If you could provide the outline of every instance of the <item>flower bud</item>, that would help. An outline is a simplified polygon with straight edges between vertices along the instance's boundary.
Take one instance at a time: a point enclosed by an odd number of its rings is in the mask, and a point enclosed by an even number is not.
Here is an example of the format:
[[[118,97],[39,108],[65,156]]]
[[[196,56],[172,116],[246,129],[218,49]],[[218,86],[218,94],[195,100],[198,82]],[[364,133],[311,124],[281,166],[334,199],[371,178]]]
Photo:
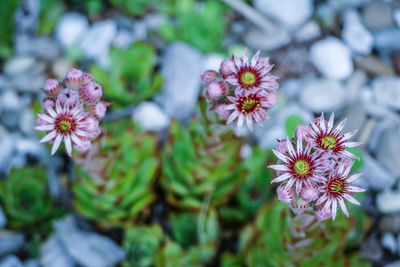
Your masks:
[[[55,99],[52,97],[46,97],[44,100],[43,98],[42,105],[44,109],[53,108],[55,107]]]
[[[89,105],[87,109],[89,113],[97,119],[102,119],[104,116],[106,112],[107,108],[111,103],[107,102],[100,102],[94,105],[90,106]]]
[[[311,129],[309,125],[301,124],[303,125],[298,125],[295,131],[295,135],[297,139],[301,137],[304,141],[305,140],[310,137],[310,133]]]
[[[318,188],[317,185],[313,184],[304,186],[300,192],[300,197],[304,200],[308,202],[310,202],[315,200],[318,198],[319,194],[320,193]]]
[[[81,98],[84,102],[85,103],[89,105],[93,105],[97,103],[102,96],[102,90],[101,86],[96,83],[92,82],[90,82],[82,85],[79,89],[79,94]]]
[[[326,220],[332,216],[330,209],[327,207],[325,207],[325,203],[322,203],[324,204],[314,206],[314,210],[315,216],[316,216],[318,220],[322,220],[322,221]]]
[[[92,75],[88,73],[83,73],[83,80],[82,84],[86,83],[93,82],[95,81]]]
[[[291,207],[293,211],[296,215],[302,214],[305,210],[309,208],[309,202],[302,200],[304,199],[298,198],[293,202],[292,201]]]
[[[230,110],[226,109],[227,105],[222,103],[221,104],[217,104],[214,108],[214,109],[219,115],[220,116],[227,119],[228,118],[230,114]]]
[[[65,80],[67,87],[74,89],[76,89],[83,83],[84,79],[84,75],[82,71],[77,69],[72,68],[66,75]]]
[[[296,195],[293,187],[287,188],[286,187],[287,184],[285,183],[283,184],[281,184],[277,189],[278,199],[283,202],[289,203],[293,201],[295,199]]]
[[[226,95],[227,91],[228,91],[227,86],[225,82],[221,80],[215,80],[211,82],[210,82],[207,87],[207,93],[208,97],[212,100],[215,100],[222,97]]]
[[[46,95],[50,97],[54,97],[58,96],[58,95],[62,89],[62,86],[60,82],[54,79],[48,79],[45,84],[45,86],[42,90]]]
[[[231,59],[226,59],[221,63],[220,68],[220,72],[223,78],[225,78],[230,75],[234,73],[236,70],[236,66],[233,60]]]
[[[283,140],[278,140],[277,151],[285,155],[288,155],[289,153],[286,141],[286,139],[281,139]]]
[[[204,84],[206,85],[213,81],[218,77],[218,73],[216,71],[212,70],[209,70],[205,72],[201,75],[201,79],[203,83]]]
[[[91,144],[89,139],[82,137],[80,139],[81,142],[78,144],[79,143],[74,143],[74,148],[80,153],[82,153],[88,150]]]
[[[101,133],[99,126],[99,122],[93,116],[89,115],[85,118],[83,125],[84,123],[84,130],[86,130],[90,134],[89,138],[93,140],[94,139]]]
[[[79,97],[76,91],[75,90],[65,89],[58,95],[57,101],[59,101],[61,105],[62,106],[67,105],[70,107],[74,107],[78,102]]]

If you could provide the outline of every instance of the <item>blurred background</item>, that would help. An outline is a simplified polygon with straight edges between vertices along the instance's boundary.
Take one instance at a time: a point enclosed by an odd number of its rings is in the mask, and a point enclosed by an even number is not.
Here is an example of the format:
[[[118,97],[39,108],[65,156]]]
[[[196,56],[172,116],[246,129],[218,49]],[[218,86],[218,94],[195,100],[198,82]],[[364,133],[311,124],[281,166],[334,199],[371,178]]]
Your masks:
[[[400,266],[400,77],[400,2],[396,0],[148,0],[1,0],[0,8],[0,267],[21,267],[196,266]],[[311,215],[295,221],[287,205],[276,200],[275,185],[269,185],[275,174],[265,168],[277,159],[269,151],[276,145],[276,139],[292,136],[297,125],[321,114],[335,112],[336,120],[349,118],[344,131],[360,129],[354,139],[365,143],[361,148],[351,150],[361,158],[352,169],[365,172],[358,184],[368,191],[356,197],[362,202],[361,208],[349,205],[351,216],[348,220],[341,212],[335,222],[318,223]],[[41,111],[42,87],[48,78],[62,79],[72,67],[90,72],[103,88],[104,100],[113,102],[104,121],[104,133],[89,155],[74,155],[75,161],[67,157],[61,148],[55,156],[49,157],[49,144],[40,144],[41,133],[35,131],[36,113]],[[252,133],[219,124],[215,114],[209,113],[201,93],[200,75],[207,69],[217,70],[222,59],[234,53],[242,55],[246,46],[253,55],[258,50],[275,64],[273,74],[279,76],[278,104],[269,113],[270,119]]]

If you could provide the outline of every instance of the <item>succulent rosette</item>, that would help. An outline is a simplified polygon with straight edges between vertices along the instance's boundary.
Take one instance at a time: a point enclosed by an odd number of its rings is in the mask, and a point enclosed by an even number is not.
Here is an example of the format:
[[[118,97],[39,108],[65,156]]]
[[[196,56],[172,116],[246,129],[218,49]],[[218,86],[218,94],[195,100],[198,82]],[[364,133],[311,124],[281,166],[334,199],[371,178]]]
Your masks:
[[[350,185],[355,179],[361,176],[361,174],[356,174],[349,176],[354,163],[352,159],[358,158],[346,149],[362,144],[359,142],[351,142],[347,141],[358,132],[355,130],[345,134],[341,133],[346,121],[345,119],[334,128],[334,116],[333,112],[328,121],[325,121],[323,113],[319,118],[312,120],[309,125],[299,125],[295,132],[295,137],[291,139],[281,140],[278,143],[277,149],[273,151],[280,163],[268,166],[275,170],[278,176],[270,182],[273,183],[281,183],[277,190],[279,200],[288,203],[296,214],[300,214],[308,210],[313,209],[315,215],[318,219],[323,220],[330,218],[335,219],[337,213],[337,209],[340,207],[346,216],[349,216],[344,200],[359,205],[361,204],[351,195],[354,192],[361,192],[365,189]]]

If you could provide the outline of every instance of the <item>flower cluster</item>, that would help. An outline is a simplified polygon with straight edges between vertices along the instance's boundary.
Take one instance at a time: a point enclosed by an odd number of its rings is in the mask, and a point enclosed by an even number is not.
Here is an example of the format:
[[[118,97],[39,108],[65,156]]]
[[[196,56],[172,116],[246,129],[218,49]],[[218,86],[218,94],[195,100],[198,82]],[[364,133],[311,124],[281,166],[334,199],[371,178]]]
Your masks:
[[[320,118],[315,119],[308,125],[299,125],[296,130],[294,138],[279,141],[277,149],[272,151],[280,159],[280,164],[268,166],[277,172],[278,177],[274,179],[271,183],[281,183],[277,190],[279,200],[285,202],[290,203],[293,210],[297,215],[312,207],[317,218],[321,220],[325,220],[331,217],[334,221],[339,205],[346,216],[349,216],[344,200],[347,200],[355,204],[360,204],[357,200],[352,197],[351,193],[364,191],[364,189],[350,185],[354,180],[361,176],[360,173],[349,176],[353,163],[352,159],[358,159],[355,155],[346,150],[346,148],[358,146],[360,142],[347,142],[351,137],[355,135],[356,130],[342,135],[342,130],[347,120],[342,121],[334,128],[334,116],[333,112],[328,121],[325,120],[323,113]]]
[[[43,100],[42,104],[44,111],[38,114],[37,122],[39,125],[34,129],[42,131],[46,131],[47,135],[41,139],[41,142],[48,142],[53,144],[51,154],[54,155],[63,140],[65,144],[67,153],[71,157],[72,149],[72,145],[78,152],[84,152],[90,147],[91,143],[100,133],[99,120],[103,118],[107,108],[110,103],[100,101],[102,96],[102,87],[96,83],[92,75],[77,69],[71,69],[66,75],[65,79],[61,82],[54,79],[47,80],[43,90],[47,97]]]
[[[221,63],[219,72],[211,70],[206,71],[201,77],[202,81],[206,88],[205,95],[208,102],[212,105],[211,109],[217,111],[219,115],[227,119],[227,125],[237,119],[237,127],[241,128],[245,119],[249,129],[253,130],[253,120],[258,124],[262,124],[267,118],[267,110],[273,107],[276,102],[275,92],[279,86],[276,81],[277,77],[270,74],[270,72],[273,67],[269,62],[269,58],[260,58],[258,51],[249,62],[247,49],[241,59],[234,54],[232,59],[226,59]]]

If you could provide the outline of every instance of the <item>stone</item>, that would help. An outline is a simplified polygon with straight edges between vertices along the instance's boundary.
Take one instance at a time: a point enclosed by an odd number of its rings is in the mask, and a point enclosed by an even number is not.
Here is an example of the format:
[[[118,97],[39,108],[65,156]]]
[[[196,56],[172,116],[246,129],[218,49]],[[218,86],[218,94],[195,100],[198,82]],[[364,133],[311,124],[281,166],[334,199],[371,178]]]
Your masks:
[[[301,27],[295,34],[295,40],[299,42],[305,42],[318,38],[321,34],[321,30],[318,24],[318,23],[313,20],[311,20]]]
[[[396,182],[396,178],[391,175],[385,167],[384,167],[367,153],[363,153],[364,164],[362,169],[363,173],[363,180],[366,181],[369,187],[374,190],[389,190]]]
[[[342,33],[342,37],[345,42],[350,49],[357,54],[365,55],[371,53],[373,47],[374,41],[373,36],[365,27],[362,23],[360,18],[358,14],[354,9],[345,13],[344,18],[344,24]]]
[[[361,69],[365,71],[368,74],[372,76],[390,76],[394,75],[394,73],[393,69],[388,66],[379,58],[373,55],[367,55],[369,56],[361,57],[356,59],[355,62],[356,67]]]
[[[382,217],[379,223],[379,231],[381,232],[385,232],[396,233],[400,232],[400,214],[396,214],[392,215],[386,215]]]
[[[33,136],[35,132],[34,128],[36,125],[35,115],[33,114],[32,110],[28,109],[23,109],[21,112],[19,119],[19,127],[22,133],[28,136]]]
[[[117,31],[117,26],[114,20],[104,20],[103,21],[97,22],[92,25],[87,33],[83,38],[80,47],[85,55],[90,59],[94,60],[100,65],[105,68],[108,68],[110,63],[108,57],[110,45],[111,45],[116,35]]]
[[[24,261],[24,267],[41,267],[38,260],[34,259],[31,259]]]
[[[1,138],[0,139],[0,174],[4,174],[9,172],[10,167],[10,162],[14,153],[15,148],[14,139],[11,135],[7,135]]]
[[[146,15],[144,19],[143,20],[146,26],[146,28],[152,31],[157,31],[163,25],[168,21],[168,17],[166,15],[158,13],[151,13],[147,15]]]
[[[385,233],[382,235],[381,242],[383,247],[388,249],[389,250],[394,254],[396,252],[397,248],[397,244],[396,239],[393,234],[389,233]]]
[[[55,60],[52,66],[52,70],[53,72],[57,77],[57,79],[62,80],[64,79],[67,72],[74,67],[74,63],[69,60],[65,58],[57,58],[59,59]]]
[[[317,79],[304,82],[304,86],[300,96],[300,102],[303,106],[307,108],[313,112],[319,113],[324,112],[337,112],[344,108],[347,104],[346,93],[341,83],[335,80]]]
[[[400,155],[399,153],[400,149],[400,134],[396,129],[392,128],[393,129],[389,129],[383,133],[380,139],[379,144],[377,148],[377,153],[376,158],[386,169],[390,171],[391,175],[397,178],[400,178],[400,167],[399,169]]]
[[[40,88],[45,84],[46,79],[43,74],[31,73],[27,73],[27,74],[16,76],[12,79],[12,86],[22,92],[27,93],[38,93],[40,92]]]
[[[372,86],[374,93],[376,101],[381,104],[392,108],[400,112],[400,78],[396,77],[378,77],[372,81]]]
[[[135,110],[133,115],[133,119],[140,124],[141,127],[145,130],[157,132],[167,128],[169,126],[170,120],[168,116],[165,113],[160,107],[160,106],[154,103],[150,102],[142,102]]]
[[[326,77],[332,79],[337,79],[339,80],[348,78],[352,74],[353,70],[353,64],[350,51],[339,39],[330,36],[320,41],[315,42],[310,49],[310,56],[313,63],[322,74]]]
[[[373,261],[377,261],[381,259],[383,255],[383,250],[379,243],[374,236],[372,236],[367,239],[369,240],[364,241],[361,246],[361,257],[365,259]]]
[[[0,267],[24,267],[24,264],[20,261],[19,257],[18,259],[15,255],[10,255],[4,258],[4,259],[0,261]]]
[[[400,29],[398,28],[386,28],[375,33],[374,37],[375,39],[375,44],[376,48],[383,51],[387,50],[389,50],[385,52],[391,51],[395,51],[400,49],[400,41],[399,43],[400,35]]]
[[[164,80],[164,84],[161,93],[157,97],[157,101],[170,117],[183,121],[189,120],[196,104],[200,91],[200,76],[203,70],[203,58],[201,53],[192,47],[182,42],[176,42],[168,47],[162,61],[162,70],[161,70]]]
[[[10,76],[14,76],[18,75],[22,73],[28,72],[35,68],[36,62],[36,61],[33,57],[27,56],[19,56],[11,59],[6,62],[4,66],[4,72],[5,74]]]
[[[290,79],[281,83],[279,90],[289,98],[295,100],[297,100],[303,89],[303,81],[299,79]]]
[[[69,48],[75,45],[78,45],[83,38],[87,35],[88,27],[89,29],[89,24],[86,17],[79,13],[72,12],[64,15],[60,18],[56,27],[55,32],[55,37],[58,42],[65,48]]]
[[[41,244],[39,258],[40,266],[47,267],[75,267],[76,265],[74,261],[70,255],[66,251],[62,244],[54,233],[47,241]]]
[[[5,227],[7,223],[7,219],[5,214],[4,213],[2,208],[1,207],[0,205],[0,229],[4,228]]]
[[[360,7],[370,2],[372,0],[329,0],[329,5],[333,8],[340,10],[342,10],[350,8]]]
[[[375,30],[392,26],[393,24],[392,14],[392,10],[389,4],[385,3],[382,1],[372,1],[366,5],[363,9],[363,21],[366,26],[371,30]]]
[[[376,199],[376,203],[379,211],[385,214],[400,213],[400,192],[386,190],[386,191],[379,192]]]
[[[244,39],[246,45],[256,50],[271,50],[276,49],[285,45],[289,44],[291,40],[291,36],[285,28],[277,26],[275,29],[268,33],[258,28],[254,27],[250,28],[245,34]]]
[[[145,22],[139,21],[135,22],[129,18],[123,17],[118,17],[116,20],[117,28],[117,32],[112,44],[118,48],[126,49],[132,44],[137,41],[144,40],[147,36],[147,30]]]
[[[6,254],[15,252],[19,250],[24,243],[25,239],[23,234],[6,230],[0,230],[0,257],[6,255]]]
[[[313,0],[282,0],[278,1],[274,0],[253,0],[254,7],[262,13],[282,23],[286,27],[291,30],[295,30],[307,21],[311,16],[313,12]]]
[[[369,81],[369,77],[366,74],[366,73],[361,70],[355,70],[352,75],[345,83],[347,94],[347,95],[349,102],[353,102],[360,101],[360,91],[366,86],[368,81]]]
[[[60,49],[57,43],[53,38],[45,37],[37,37],[39,38],[35,38],[32,45],[33,49],[32,48],[32,53],[39,58],[44,60],[51,61],[55,60],[60,54]]]
[[[54,225],[57,237],[60,241],[68,253],[76,262],[85,267],[106,267],[115,265],[125,257],[125,252],[113,241],[107,237],[94,233],[81,230],[78,229],[72,216],[68,216],[63,219],[56,221]]]
[[[383,267],[400,267],[400,261],[395,261],[384,265]]]
[[[205,71],[210,70],[214,70],[218,72],[220,67],[221,62],[225,59],[222,55],[213,53],[210,53],[204,57],[203,64],[203,70]]]
[[[399,9],[395,9],[393,12],[393,18],[397,26],[400,27],[400,7]]]

